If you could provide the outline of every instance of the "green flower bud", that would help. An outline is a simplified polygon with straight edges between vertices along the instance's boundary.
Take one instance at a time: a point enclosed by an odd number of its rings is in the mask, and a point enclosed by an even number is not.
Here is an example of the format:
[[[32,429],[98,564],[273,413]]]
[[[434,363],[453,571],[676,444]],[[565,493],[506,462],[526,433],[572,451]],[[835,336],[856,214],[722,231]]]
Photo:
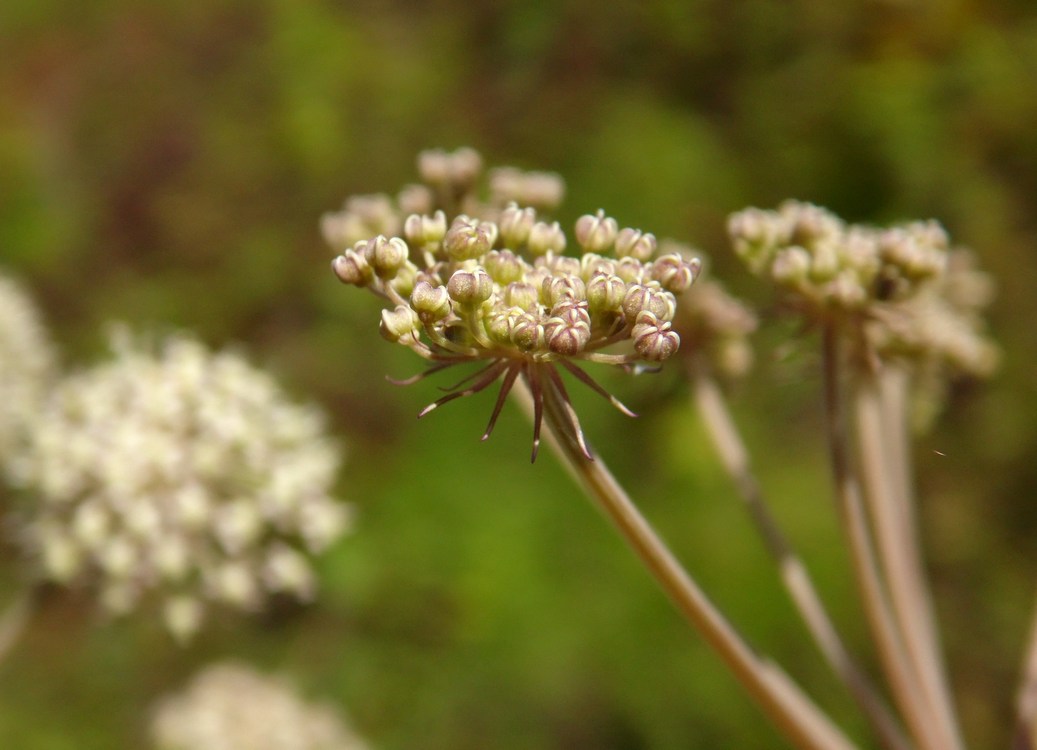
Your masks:
[[[497,228],[493,223],[483,222],[461,215],[456,218],[444,237],[443,244],[447,253],[452,260],[459,261],[477,259],[489,251],[492,247],[497,235]]]
[[[417,314],[409,306],[399,305],[393,310],[383,309],[381,315],[380,333],[387,341],[408,344],[412,343],[418,339],[421,324]]]
[[[513,344],[524,351],[534,351],[542,348],[544,339],[544,327],[539,316],[529,312],[523,312],[514,318],[511,326],[510,337]]]
[[[412,307],[417,313],[422,322],[426,323],[441,320],[449,315],[452,310],[449,294],[445,286],[435,285],[423,279],[416,283],[410,298]]]
[[[505,287],[503,291],[504,302],[509,306],[532,312],[536,310],[539,303],[539,294],[537,288],[530,283],[522,282],[512,282]]]
[[[656,237],[650,233],[644,233],[640,230],[631,228],[623,228],[618,234],[615,240],[615,253],[617,257],[632,257],[643,262],[648,260],[655,254],[657,247]]]
[[[595,312],[603,311],[620,312],[627,292],[627,284],[618,276],[609,274],[599,273],[592,277],[586,288],[586,295],[591,310]]]
[[[509,250],[492,250],[483,258],[483,266],[497,284],[503,285],[521,280],[525,271],[525,264],[519,257]]]
[[[417,280],[419,272],[417,266],[408,260],[400,267],[395,276],[389,281],[389,285],[402,297],[409,297]]]
[[[447,283],[447,290],[451,298],[460,304],[467,306],[474,306],[488,299],[493,292],[493,281],[483,268],[478,267],[473,270],[462,269],[454,272]]]
[[[538,222],[531,228],[527,242],[527,246],[530,253],[535,256],[541,256],[549,253],[558,254],[564,252],[566,245],[566,237],[558,222],[554,222],[550,225],[544,222]]]
[[[679,334],[671,330],[670,322],[660,322],[653,313],[644,310],[638,316],[631,333],[636,351],[646,360],[656,362],[662,361],[670,357],[678,350],[680,342]]]
[[[615,219],[606,216],[600,208],[595,215],[584,215],[577,220],[575,228],[575,235],[578,242],[586,251],[599,253],[607,250],[612,246],[616,239],[618,231],[618,224]]]

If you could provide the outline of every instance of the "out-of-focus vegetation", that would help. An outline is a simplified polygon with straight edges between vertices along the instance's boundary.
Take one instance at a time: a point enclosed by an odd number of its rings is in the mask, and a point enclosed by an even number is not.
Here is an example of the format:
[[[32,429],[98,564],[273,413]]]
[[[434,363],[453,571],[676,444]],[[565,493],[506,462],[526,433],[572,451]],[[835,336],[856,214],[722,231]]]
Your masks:
[[[867,646],[836,531],[820,427],[816,341],[798,331],[767,327],[767,302],[730,253],[723,228],[728,212],[793,197],[818,202],[857,222],[937,217],[999,279],[991,326],[1005,353],[1000,376],[982,388],[959,386],[937,428],[917,444],[923,527],[957,695],[974,747],[1004,747],[1037,571],[1037,293],[1037,9],[1031,2],[695,0],[691,2],[435,3],[195,0],[176,3],[4,0],[0,13],[0,263],[30,284],[72,366],[103,352],[103,323],[117,318],[145,328],[190,328],[214,346],[239,341],[301,395],[323,402],[350,448],[339,491],[360,508],[355,532],[322,561],[322,594],[314,606],[219,622],[188,649],[177,648],[156,621],[100,622],[85,598],[54,590],[24,640],[0,669],[0,746],[33,750],[141,748],[149,704],[210,660],[232,656],[296,674],[307,691],[344,705],[359,731],[380,749],[773,748],[781,741],[548,455],[528,465],[529,425],[508,408],[490,442],[478,442],[492,396],[482,395],[414,421],[414,413],[438,394],[429,382],[400,390],[383,379],[415,372],[422,363],[378,338],[378,303],[342,287],[331,274],[317,219],[351,193],[394,190],[414,177],[413,155],[424,147],[472,144],[492,162],[559,171],[569,182],[564,221],[602,206],[626,224],[696,243],[731,289],[760,302],[759,365],[734,398],[761,475],[855,645]],[[591,396],[574,393],[588,436],[691,568],[754,643],[779,658],[853,732],[861,724],[808,644],[704,439],[675,366],[651,378],[600,377],[643,417],[631,422]],[[2,578],[10,588],[18,576],[11,553]]]

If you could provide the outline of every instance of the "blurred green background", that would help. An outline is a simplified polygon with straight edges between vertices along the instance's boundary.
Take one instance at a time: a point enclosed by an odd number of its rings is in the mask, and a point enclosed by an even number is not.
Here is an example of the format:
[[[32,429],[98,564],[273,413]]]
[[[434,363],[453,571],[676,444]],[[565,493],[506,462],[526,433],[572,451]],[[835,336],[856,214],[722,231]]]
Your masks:
[[[446,750],[562,748],[771,748],[783,743],[549,456],[529,465],[529,426],[517,410],[506,409],[492,441],[478,442],[493,396],[474,397],[416,422],[414,413],[438,394],[430,382],[399,390],[383,379],[418,371],[418,358],[378,338],[378,301],[333,279],[317,219],[352,193],[392,191],[415,177],[414,154],[423,147],[473,145],[492,163],[558,171],[569,185],[563,220],[603,206],[623,223],[694,243],[711,256],[716,274],[769,315],[764,290],[742,271],[725,241],[725,216],[748,204],[770,207],[789,196],[820,203],[855,221],[936,217],[998,278],[991,327],[1006,356],[993,383],[956,386],[949,410],[917,446],[925,540],[965,727],[975,747],[1007,746],[1013,693],[1037,575],[1037,74],[1037,8],[1031,0],[844,0],[654,0],[636,3],[423,2],[280,0],[93,0],[3,0],[0,15],[0,263],[30,285],[71,365],[87,363],[104,352],[103,323],[118,318],[144,328],[189,327],[215,347],[239,341],[298,396],[322,403],[349,452],[339,491],[360,509],[355,533],[321,561],[323,593],[315,605],[219,621],[188,649],[177,648],[153,619],[101,622],[84,597],[55,592],[0,672],[0,747],[30,750],[140,748],[150,702],[211,660],[232,655],[295,675],[307,694],[332,698],[376,748]],[[573,394],[592,441],[689,566],[754,644],[777,657],[855,736],[864,737],[855,712],[809,646],[704,439],[674,367],[638,380],[603,372],[600,380],[643,415],[631,422],[590,395]],[[764,326],[755,371],[733,398],[765,484],[855,646],[869,653],[832,510],[819,419],[816,341],[787,328]]]

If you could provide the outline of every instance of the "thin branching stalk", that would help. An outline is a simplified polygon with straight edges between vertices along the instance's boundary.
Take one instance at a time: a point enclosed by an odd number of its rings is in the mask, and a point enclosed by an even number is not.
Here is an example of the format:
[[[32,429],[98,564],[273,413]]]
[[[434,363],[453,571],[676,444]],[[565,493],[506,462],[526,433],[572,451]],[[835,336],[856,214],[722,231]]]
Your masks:
[[[1016,730],[1011,750],[1037,750],[1037,609],[1035,609],[1031,626],[1021,680],[1018,690],[1016,702]]]
[[[888,411],[883,408],[878,378],[867,366],[856,367],[851,390],[857,430],[861,483],[874,527],[878,549],[894,612],[911,665],[921,683],[924,697],[943,737],[946,750],[959,750],[964,747],[939,654],[938,641],[931,612],[931,599],[922,573],[917,537],[912,537],[905,521],[906,511],[900,506],[909,499],[900,494],[906,489],[898,486],[898,464],[905,460],[901,457],[893,457],[885,418]]]
[[[759,704],[782,733],[803,750],[852,750],[856,747],[776,664],[757,655],[719,612],[660,539],[601,460],[588,457],[573,430],[558,393],[552,388],[546,388],[543,395],[545,421],[549,427],[548,439],[563,463],[596,504],[609,518],[684,615],[721,657],[742,685]]]
[[[834,673],[848,689],[871,724],[883,747],[893,750],[908,750],[912,746],[882,697],[849,652],[834,625],[819,595],[808,570],[785,536],[771,512],[763,492],[750,466],[748,452],[718,384],[709,374],[705,363],[696,358],[688,361],[696,405],[723,466],[730,476],[765,546],[778,568],[783,585],[819,650]]]
[[[897,706],[917,744],[926,750],[946,750],[942,735],[935,723],[916,674],[909,667],[908,656],[891,607],[885,585],[882,579],[872,536],[869,528],[858,478],[850,457],[849,439],[843,402],[842,355],[838,331],[834,324],[826,324],[823,331],[823,342],[825,422],[836,494],[841,510],[841,517],[849,542],[853,568],[864,607],[884,671]]]
[[[12,602],[8,604],[7,608],[0,617],[0,664],[4,661],[12,649],[24,633],[34,610],[35,600],[35,590],[27,589],[20,592]]]

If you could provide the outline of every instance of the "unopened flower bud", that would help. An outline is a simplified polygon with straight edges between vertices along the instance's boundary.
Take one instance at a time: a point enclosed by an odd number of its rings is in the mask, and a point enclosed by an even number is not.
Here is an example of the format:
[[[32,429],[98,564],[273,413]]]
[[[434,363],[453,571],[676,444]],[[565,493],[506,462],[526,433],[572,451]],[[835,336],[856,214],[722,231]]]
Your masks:
[[[563,299],[578,301],[586,300],[586,287],[582,279],[575,275],[565,275],[563,276],[552,276],[545,278],[542,288],[542,296],[548,306],[553,306]]]
[[[405,242],[401,239],[396,237],[389,239],[382,234],[366,242],[364,253],[366,259],[373,269],[376,275],[383,279],[389,279],[395,276],[397,272],[408,258],[409,250]]]
[[[680,338],[676,332],[670,329],[670,322],[660,322],[652,312],[644,311],[638,315],[637,321],[632,330],[632,334],[635,350],[646,360],[656,362],[662,361],[673,355],[679,348]]]
[[[527,243],[528,251],[535,256],[542,256],[549,253],[558,254],[564,252],[566,245],[566,237],[558,222],[548,224],[544,222],[538,222],[531,227]]]
[[[462,215],[456,218],[444,237],[443,244],[446,251],[452,260],[459,261],[479,258],[491,249],[496,238],[497,230],[495,225],[489,222],[481,222],[475,219]]]
[[[810,273],[811,263],[810,254],[802,247],[794,246],[783,249],[776,254],[771,269],[771,274],[775,281],[786,284],[799,284],[804,282]]]
[[[529,283],[523,282],[512,282],[505,287],[503,291],[504,302],[511,307],[517,307],[530,312],[535,311],[539,302],[539,293],[536,287]]]
[[[373,270],[361,252],[356,249],[350,249],[332,260],[332,268],[336,276],[344,283],[362,287],[368,285],[373,278],[374,274]],[[358,243],[357,247],[361,248],[365,243]]]
[[[599,253],[608,250],[616,240],[618,231],[618,224],[615,219],[606,216],[603,210],[599,209],[595,215],[584,215],[577,220],[575,228],[575,235],[578,242],[586,251]]]
[[[516,346],[525,351],[533,351],[541,348],[544,340],[544,327],[540,317],[530,312],[525,312],[515,317],[511,327],[511,340]]]
[[[409,306],[399,305],[393,310],[382,309],[380,329],[381,335],[390,342],[410,343],[418,338],[421,324],[417,314]]]
[[[428,215],[434,208],[435,202],[433,192],[425,185],[411,184],[402,188],[397,196],[397,203],[401,212],[405,215],[417,214],[422,215]]]
[[[663,288],[675,294],[683,293],[691,286],[701,266],[701,261],[697,258],[686,260],[678,254],[669,254],[656,259],[651,266],[650,277],[659,282]]]
[[[548,319],[544,326],[545,339],[550,350],[564,356],[572,356],[583,350],[591,337],[590,318],[585,307],[569,303]]]
[[[448,316],[451,312],[450,298],[446,287],[432,284],[426,280],[420,280],[415,285],[410,298],[411,306],[423,322],[438,321]]]
[[[648,286],[634,285],[629,287],[623,302],[623,311],[627,321],[636,321],[642,311],[651,312],[659,321],[668,321],[672,320],[676,310],[676,299],[672,293]]]
[[[646,278],[646,270],[643,264],[635,258],[629,256],[620,259],[616,264],[615,269],[615,274],[626,282],[633,284],[640,284],[644,282]]]
[[[504,285],[523,279],[525,265],[519,257],[509,250],[492,250],[484,257],[482,265],[497,284]]]
[[[594,276],[600,274],[609,275],[615,273],[616,265],[612,260],[593,253],[585,253],[579,258],[580,266],[579,275],[586,281],[590,281]]]
[[[408,216],[404,224],[404,233],[408,242],[423,248],[437,248],[447,232],[447,226],[445,213],[439,209],[433,216],[414,214]]]
[[[655,254],[657,247],[656,237],[650,233],[643,233],[640,229],[624,228],[617,235],[615,241],[615,253],[617,257],[632,257],[642,262],[647,261]]]
[[[493,292],[493,282],[488,273],[480,267],[473,270],[461,269],[453,273],[447,283],[447,290],[451,299],[463,305],[474,306],[488,299]]]
[[[519,208],[516,203],[511,203],[502,211],[498,221],[501,237],[506,247],[513,248],[519,247],[527,242],[532,228],[536,222],[536,211],[532,208]]]
[[[627,284],[620,277],[610,274],[599,273],[592,277],[587,285],[586,296],[591,310],[596,312],[601,311],[620,312],[627,292]]]

